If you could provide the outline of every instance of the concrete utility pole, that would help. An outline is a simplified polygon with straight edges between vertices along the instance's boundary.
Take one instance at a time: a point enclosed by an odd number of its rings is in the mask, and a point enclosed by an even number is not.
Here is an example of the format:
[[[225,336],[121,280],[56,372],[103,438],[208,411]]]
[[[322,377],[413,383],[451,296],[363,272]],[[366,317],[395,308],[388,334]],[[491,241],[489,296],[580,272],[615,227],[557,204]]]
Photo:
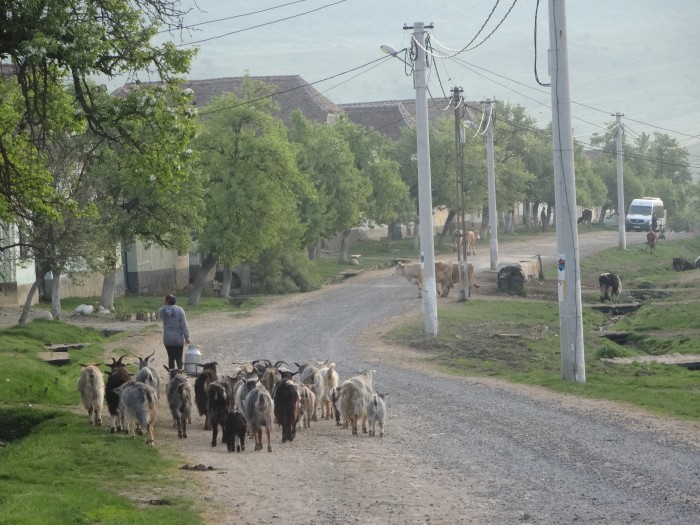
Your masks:
[[[573,142],[571,121],[565,0],[549,0],[550,44],[550,69],[551,83],[553,151],[555,189],[557,256],[558,272],[558,289],[560,324],[561,372],[563,380],[585,382],[585,369],[579,255],[576,213],[576,197]]]
[[[424,330],[426,334],[434,336],[438,335],[437,304],[432,207],[432,198],[428,117],[426,74],[425,34],[423,22],[415,22],[412,28],[404,26],[404,29],[414,29],[412,45],[415,49],[414,82],[416,97],[417,166],[418,173],[419,223],[421,260],[421,265],[423,272],[423,283],[424,289],[422,289]]]
[[[617,202],[618,220],[619,242],[619,249],[626,250],[625,215],[623,168],[623,129],[621,121],[622,114],[616,112],[616,119],[617,123],[616,132],[616,141],[617,181],[617,189],[618,197]]]
[[[487,145],[487,157],[488,191],[489,222],[490,232],[490,271],[498,271],[498,221],[496,199],[496,187],[495,182],[494,159],[493,128],[494,123],[493,118],[493,109],[494,103],[490,100],[484,101],[488,106]]]
[[[458,302],[467,301],[470,296],[469,283],[467,277],[466,226],[465,215],[464,190],[463,153],[464,136],[461,119],[461,115],[463,108],[461,97],[462,88],[453,87],[453,102],[455,114],[455,131],[456,171],[458,210],[458,216],[457,220],[458,228],[462,233],[457,252],[459,269],[459,293]]]

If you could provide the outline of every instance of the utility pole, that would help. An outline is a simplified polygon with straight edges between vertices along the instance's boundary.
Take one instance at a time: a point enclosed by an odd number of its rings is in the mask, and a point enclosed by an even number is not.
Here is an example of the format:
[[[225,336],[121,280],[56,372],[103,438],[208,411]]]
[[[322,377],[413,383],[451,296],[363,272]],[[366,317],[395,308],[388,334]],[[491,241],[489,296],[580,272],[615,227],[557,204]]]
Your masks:
[[[550,48],[549,52],[551,84],[553,151],[555,190],[558,285],[560,328],[561,372],[563,380],[585,382],[585,369],[579,255],[576,213],[576,197],[573,142],[571,121],[565,0],[549,0]]]
[[[461,93],[463,88],[453,87],[453,102],[455,114],[455,129],[456,173],[458,209],[458,216],[457,220],[458,228],[461,233],[459,240],[457,252],[458,257],[459,277],[459,294],[458,301],[460,302],[468,300],[470,296],[469,283],[467,277],[466,225],[465,216],[464,189],[463,156],[463,152],[464,136],[461,119],[461,114],[463,109]]]
[[[618,112],[616,115],[617,128],[616,126],[616,151],[617,171],[617,190],[618,196],[617,203],[618,219],[619,247],[622,250],[626,250],[626,245],[624,195],[623,168],[623,127],[621,121],[622,114]]]
[[[494,104],[492,100],[486,100],[485,102],[488,106],[487,141],[487,157],[488,191],[489,222],[490,230],[490,271],[498,271],[498,221],[496,199],[496,194],[494,162],[493,125],[494,125],[493,112],[493,108]]]
[[[404,26],[404,29],[414,29],[412,45],[415,51],[414,80],[416,95],[417,168],[418,172],[419,222],[420,247],[421,255],[420,260],[423,273],[423,283],[422,298],[424,329],[426,334],[434,336],[438,335],[437,302],[432,207],[432,197],[428,121],[427,88],[426,82],[425,29],[423,22],[415,22],[412,28]]]

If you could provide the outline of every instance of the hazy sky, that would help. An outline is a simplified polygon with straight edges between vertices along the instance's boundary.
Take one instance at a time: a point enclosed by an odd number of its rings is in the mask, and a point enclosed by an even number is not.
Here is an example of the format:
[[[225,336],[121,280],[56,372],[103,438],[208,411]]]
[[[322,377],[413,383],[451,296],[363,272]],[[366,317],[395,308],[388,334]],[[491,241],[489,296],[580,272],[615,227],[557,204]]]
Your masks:
[[[200,23],[228,17],[236,17],[198,26],[188,35],[171,37],[179,44],[209,39],[196,45],[201,47],[188,78],[197,79],[245,75],[300,75],[330,99],[338,103],[414,98],[412,79],[404,75],[403,64],[392,58],[361,67],[384,56],[378,46],[387,43],[400,50],[408,45],[411,32],[402,28],[417,21],[435,25],[431,31],[434,49],[443,55],[462,48],[476,35],[497,3],[492,17],[474,43],[479,43],[495,28],[513,4],[513,0],[371,0],[195,0],[198,7],[187,16],[186,23]],[[574,135],[585,142],[588,135],[614,120],[614,112],[624,113],[629,139],[642,132],[664,131],[686,145],[699,135],[698,98],[700,83],[700,0],[567,0],[567,22]],[[551,120],[550,90],[537,84],[534,73],[535,52],[533,38],[537,0],[516,0],[513,9],[497,30],[477,48],[448,59],[436,59],[437,67],[430,71],[429,90],[436,97],[460,85],[467,99],[476,100],[492,97],[524,106],[543,126]],[[546,57],[549,44],[548,0],[541,0],[537,20],[537,70],[541,82],[549,82]],[[700,166],[700,156],[689,160]]]

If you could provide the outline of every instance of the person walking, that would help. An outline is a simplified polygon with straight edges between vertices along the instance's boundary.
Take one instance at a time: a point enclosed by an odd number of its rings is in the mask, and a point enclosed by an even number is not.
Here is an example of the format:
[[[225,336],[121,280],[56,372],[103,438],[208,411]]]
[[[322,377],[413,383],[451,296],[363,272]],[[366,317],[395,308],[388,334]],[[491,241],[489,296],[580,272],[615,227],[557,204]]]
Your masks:
[[[181,307],[176,305],[176,296],[169,294],[165,296],[164,305],[160,308],[159,313],[163,326],[163,342],[168,355],[168,368],[171,369],[183,370],[183,349],[185,344],[190,345],[189,330],[185,312]]]

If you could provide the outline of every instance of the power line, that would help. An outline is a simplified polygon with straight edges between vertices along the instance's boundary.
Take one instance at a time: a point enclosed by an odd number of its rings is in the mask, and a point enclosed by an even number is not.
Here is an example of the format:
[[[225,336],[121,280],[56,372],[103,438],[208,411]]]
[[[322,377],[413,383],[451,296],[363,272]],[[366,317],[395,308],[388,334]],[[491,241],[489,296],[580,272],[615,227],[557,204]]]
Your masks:
[[[331,7],[343,3],[348,0],[338,0],[338,1],[307,11],[286,17],[260,24],[238,30],[207,38],[181,44],[180,43],[177,47],[187,46],[205,42],[221,38],[235,34],[266,26],[296,18]]]
[[[191,24],[180,27],[175,29],[181,30],[192,28],[219,22],[249,16],[277,9],[299,3],[308,1],[306,0],[297,0],[268,8],[237,15]],[[159,34],[164,33],[171,33],[172,29],[158,31]]]

